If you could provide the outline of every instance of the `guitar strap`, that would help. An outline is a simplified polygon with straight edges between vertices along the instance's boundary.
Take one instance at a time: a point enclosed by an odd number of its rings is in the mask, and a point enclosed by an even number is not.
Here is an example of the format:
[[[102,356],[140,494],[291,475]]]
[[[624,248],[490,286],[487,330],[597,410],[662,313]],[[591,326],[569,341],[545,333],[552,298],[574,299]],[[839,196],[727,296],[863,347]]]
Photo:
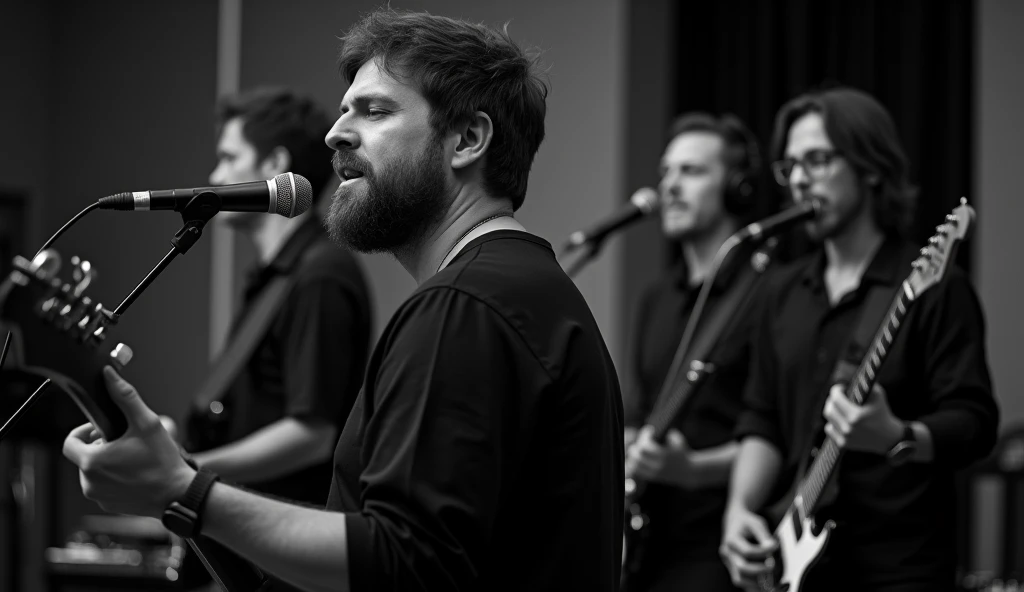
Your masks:
[[[253,352],[269,329],[271,323],[292,286],[293,278],[290,274],[276,276],[265,286],[226,349],[219,357],[212,371],[204,382],[194,400],[194,405],[203,409],[208,409],[212,403],[221,399],[242,368],[249,360]]]
[[[753,293],[754,283],[762,276],[762,271],[747,263],[747,256],[744,260],[736,278],[715,303],[696,330],[690,344],[680,343],[660,393],[645,423],[655,426],[655,437],[662,436],[660,432],[666,431],[675,419],[682,411],[696,389],[686,389],[688,382],[683,380],[687,371],[694,361],[707,362],[710,354],[730,322],[742,316],[740,313],[748,303],[749,298]]]
[[[226,348],[219,357],[212,371],[202,385],[193,400],[193,406],[206,412],[213,402],[222,400],[230,387],[268,331],[271,323],[297,280],[294,268],[286,273],[278,274],[270,279],[248,311]],[[317,234],[301,227],[295,232],[304,234],[287,243],[278,258],[288,267],[294,267],[295,261],[304,259],[311,252],[307,247],[317,238]]]
[[[831,385],[840,382],[848,382],[859,365],[868,352],[868,348],[873,341],[881,325],[886,319],[891,303],[895,296],[895,290],[880,284],[876,284],[868,289],[856,328],[843,350],[843,354],[838,359],[831,375]],[[897,290],[903,285],[899,283]]]
[[[869,288],[854,331],[842,350],[831,375],[828,388],[837,383],[846,383],[850,381],[882,324],[885,320],[897,290],[903,286],[901,282],[895,289],[877,283]],[[824,431],[824,417],[819,413],[813,432],[816,436],[809,441],[812,447],[817,445]],[[805,450],[801,456],[802,460],[797,475],[802,477],[806,472],[811,459],[810,450]],[[827,389],[820,399],[822,410],[828,394]]]

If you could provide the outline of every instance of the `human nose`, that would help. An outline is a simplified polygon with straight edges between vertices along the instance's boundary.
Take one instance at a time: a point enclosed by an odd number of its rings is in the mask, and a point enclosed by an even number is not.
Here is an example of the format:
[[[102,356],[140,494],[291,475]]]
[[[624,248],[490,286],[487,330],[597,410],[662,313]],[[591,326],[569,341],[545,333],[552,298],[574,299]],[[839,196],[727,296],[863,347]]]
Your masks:
[[[209,181],[210,185],[215,186],[224,185],[224,171],[223,173],[224,166],[223,162],[219,162],[209,176]]]
[[[663,202],[670,202],[681,197],[681,184],[676,174],[669,172],[664,175],[659,183],[659,196]]]
[[[810,177],[807,172],[805,165],[801,161],[796,161],[794,164],[789,176],[789,183],[791,187],[800,188],[807,188],[810,184]]]
[[[325,141],[328,146],[336,151],[342,149],[354,149],[358,147],[359,143],[359,137],[352,128],[348,119],[346,119],[346,114],[342,114],[336,121],[326,137]]]

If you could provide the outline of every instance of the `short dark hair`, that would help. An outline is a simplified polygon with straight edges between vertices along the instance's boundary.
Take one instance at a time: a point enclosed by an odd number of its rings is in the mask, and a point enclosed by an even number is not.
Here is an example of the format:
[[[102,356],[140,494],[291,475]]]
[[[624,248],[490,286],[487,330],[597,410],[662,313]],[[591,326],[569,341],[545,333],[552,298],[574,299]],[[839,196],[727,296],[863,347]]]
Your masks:
[[[712,133],[722,138],[724,144],[722,158],[729,172],[738,172],[753,177],[760,173],[761,165],[760,150],[755,136],[737,116],[727,113],[719,117],[706,112],[689,112],[678,116],[669,126],[669,142],[684,133],[699,132]]]
[[[482,25],[421,12],[407,12],[384,8],[366,15],[345,34],[339,58],[339,70],[350,85],[362,64],[375,59],[383,71],[397,78],[399,73],[412,79],[431,107],[430,125],[438,135],[451,131],[478,111],[486,113],[494,124],[494,134],[486,156],[484,176],[485,188],[493,195],[511,198],[515,210],[524,202],[532,161],[544,137],[544,121],[548,88],[538,75],[538,57],[528,54],[509,37],[506,24],[500,31]]]
[[[311,98],[283,88],[262,87],[221,98],[217,105],[217,134],[219,138],[225,124],[232,119],[242,118],[242,135],[255,149],[258,157],[262,162],[276,147],[282,147],[289,152],[291,159],[290,171],[307,179],[311,184],[315,201],[333,173],[331,159],[333,152],[326,144],[325,139],[333,123],[324,110]]]
[[[851,165],[862,180],[867,175],[878,175],[879,182],[871,191],[875,223],[887,235],[907,235],[911,226],[917,191],[909,180],[908,161],[900,142],[896,127],[888,111],[871,95],[851,87],[836,87],[806,93],[791,100],[783,106],[776,117],[773,141],[773,156],[776,160],[783,159],[790,127],[797,119],[811,112],[820,114],[824,122],[825,131],[836,149]]]

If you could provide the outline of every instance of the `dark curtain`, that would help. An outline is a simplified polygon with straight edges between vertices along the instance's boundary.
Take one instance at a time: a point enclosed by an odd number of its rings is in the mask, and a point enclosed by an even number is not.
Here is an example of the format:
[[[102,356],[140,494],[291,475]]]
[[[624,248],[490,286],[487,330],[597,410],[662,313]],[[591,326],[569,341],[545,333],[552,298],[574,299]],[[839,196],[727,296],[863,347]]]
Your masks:
[[[977,208],[971,187],[974,2],[965,0],[715,0],[704,2],[679,2],[677,13],[677,54],[676,113],[697,110],[735,113],[748,124],[761,141],[766,162],[775,113],[790,98],[819,86],[840,84],[857,87],[875,96],[892,113],[911,164],[911,179],[920,189],[912,237],[923,243],[964,195]],[[761,181],[766,199],[765,212],[783,204],[784,195],[766,173]],[[959,261],[965,266],[969,261],[968,245],[963,247]]]

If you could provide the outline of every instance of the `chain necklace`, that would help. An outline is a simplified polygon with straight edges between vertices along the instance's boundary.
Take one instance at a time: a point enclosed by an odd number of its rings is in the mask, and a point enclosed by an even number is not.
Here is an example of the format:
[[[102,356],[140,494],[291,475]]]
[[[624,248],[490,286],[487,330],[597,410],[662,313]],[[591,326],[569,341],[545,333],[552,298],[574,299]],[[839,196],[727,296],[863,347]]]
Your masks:
[[[468,235],[481,226],[486,223],[499,218],[511,215],[503,212],[487,218],[476,224],[460,236],[459,238],[448,251],[442,259],[437,269],[438,273],[444,266],[445,262],[455,249]]]

